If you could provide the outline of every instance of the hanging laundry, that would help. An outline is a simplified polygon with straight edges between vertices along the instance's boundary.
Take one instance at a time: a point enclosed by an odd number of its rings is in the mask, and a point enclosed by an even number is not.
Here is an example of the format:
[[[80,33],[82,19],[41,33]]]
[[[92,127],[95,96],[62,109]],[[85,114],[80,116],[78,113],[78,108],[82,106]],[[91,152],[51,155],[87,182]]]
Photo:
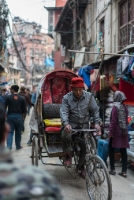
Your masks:
[[[116,72],[116,76],[117,78],[121,78],[122,76],[122,59],[124,58],[120,57],[117,61]]]
[[[127,50],[122,54],[126,54],[126,56],[123,57],[122,62],[122,72],[125,70],[129,63],[130,59],[127,55],[130,55],[129,54]]]

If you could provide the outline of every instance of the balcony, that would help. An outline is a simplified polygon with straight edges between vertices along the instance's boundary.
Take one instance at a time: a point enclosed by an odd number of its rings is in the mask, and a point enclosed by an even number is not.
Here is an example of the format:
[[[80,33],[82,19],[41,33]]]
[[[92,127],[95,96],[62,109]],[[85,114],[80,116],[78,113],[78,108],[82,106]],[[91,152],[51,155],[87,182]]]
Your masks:
[[[120,33],[119,31],[120,35],[119,34],[120,41],[119,50],[121,50],[125,48],[129,45],[134,45],[134,22],[133,20],[132,24],[128,24],[123,26],[124,27],[120,27]]]

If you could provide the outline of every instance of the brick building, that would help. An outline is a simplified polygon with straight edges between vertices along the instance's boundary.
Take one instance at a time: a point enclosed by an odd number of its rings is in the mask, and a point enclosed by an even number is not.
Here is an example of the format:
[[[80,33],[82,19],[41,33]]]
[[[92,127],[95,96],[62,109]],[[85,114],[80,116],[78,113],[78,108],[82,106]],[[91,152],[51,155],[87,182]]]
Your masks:
[[[52,38],[46,34],[41,32],[41,26],[34,22],[29,22],[25,21],[19,17],[15,17],[13,20],[13,26],[12,30],[15,41],[20,54],[24,64],[25,64],[27,70],[24,70],[22,64],[19,60],[18,58],[17,63],[17,67],[23,69],[20,74],[20,85],[27,85],[30,89],[33,85],[37,85],[39,81],[46,72],[47,74],[46,67],[44,61],[47,57],[53,58],[53,50],[54,46]],[[13,44],[10,48],[13,51],[15,51]]]

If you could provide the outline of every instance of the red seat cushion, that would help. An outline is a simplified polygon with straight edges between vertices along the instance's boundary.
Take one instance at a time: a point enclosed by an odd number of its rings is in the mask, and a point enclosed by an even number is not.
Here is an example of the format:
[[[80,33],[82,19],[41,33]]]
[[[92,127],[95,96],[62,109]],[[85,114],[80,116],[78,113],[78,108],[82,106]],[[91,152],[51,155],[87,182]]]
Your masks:
[[[46,127],[45,130],[46,132],[50,132],[55,133],[56,132],[60,132],[61,128],[59,127]]]

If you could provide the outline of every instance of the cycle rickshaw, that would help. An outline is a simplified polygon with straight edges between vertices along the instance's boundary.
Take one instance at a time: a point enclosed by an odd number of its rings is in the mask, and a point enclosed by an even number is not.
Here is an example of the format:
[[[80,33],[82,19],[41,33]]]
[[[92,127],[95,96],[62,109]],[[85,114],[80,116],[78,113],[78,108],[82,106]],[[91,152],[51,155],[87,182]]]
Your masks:
[[[32,143],[32,152],[31,156],[32,164],[38,166],[38,160],[41,160],[42,163],[46,165],[63,166],[64,153],[61,146],[61,137],[60,133],[61,125],[60,115],[59,113],[63,96],[71,91],[70,84],[72,78],[78,76],[71,71],[67,70],[57,70],[59,71],[54,71],[48,74],[40,81],[37,92],[37,96],[35,106],[33,112],[33,127],[37,127],[34,130],[31,125],[34,135]],[[88,129],[82,129],[78,130],[72,130],[72,135],[78,133],[84,133],[84,139],[86,146],[87,151],[86,156],[86,182],[87,190],[89,197],[89,199],[94,200],[104,199],[108,200],[112,200],[112,187],[110,177],[107,169],[104,163],[96,154],[96,146],[92,134],[96,130]],[[77,137],[72,144],[72,153],[74,160],[73,166],[75,167],[77,165],[79,152],[79,148],[80,147],[76,148],[77,144]],[[53,157],[57,157],[61,160],[61,164],[56,164],[44,162],[46,157],[52,158]],[[65,167],[72,177],[75,178],[78,172],[72,174],[69,168]]]

